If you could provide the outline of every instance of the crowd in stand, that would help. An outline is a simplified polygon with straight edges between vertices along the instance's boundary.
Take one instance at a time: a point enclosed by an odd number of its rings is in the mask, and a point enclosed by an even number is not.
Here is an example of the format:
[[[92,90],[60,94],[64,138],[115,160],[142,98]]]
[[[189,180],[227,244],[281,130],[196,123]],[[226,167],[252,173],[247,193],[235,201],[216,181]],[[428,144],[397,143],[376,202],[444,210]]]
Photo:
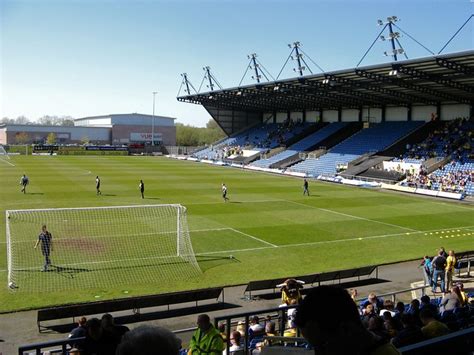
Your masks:
[[[408,144],[405,154],[395,161],[410,161],[411,159],[424,160],[435,157],[442,156],[446,157],[451,155],[452,158],[461,161],[467,160],[472,153],[472,145],[474,117],[469,119],[465,118],[460,118],[450,121],[444,122],[443,126],[430,133],[428,137],[421,143],[412,145]]]
[[[222,144],[215,146],[211,146],[210,149],[215,160],[222,160],[233,155],[242,155],[244,147],[250,148],[258,148],[266,150],[273,148],[275,145],[281,145],[285,143],[289,136],[295,134],[303,125],[302,119],[298,119],[296,122],[290,119],[286,119],[285,121],[276,125],[268,125],[268,127],[272,127],[274,128],[267,131],[263,136],[257,135],[252,136],[252,132],[246,134],[242,140],[237,140],[242,144]],[[207,160],[212,157],[206,156]]]
[[[474,325],[474,294],[466,294],[463,284],[453,281],[454,270],[458,264],[454,251],[440,248],[434,258],[425,256],[420,266],[424,271],[427,283],[435,295],[439,289],[443,296],[430,298],[427,294],[406,304],[379,297],[372,291],[367,298],[359,302],[357,290],[348,291],[335,286],[322,286],[312,289],[304,299],[301,292],[305,282],[290,278],[278,286],[282,292],[281,303],[283,320],[274,314],[261,318],[257,315],[250,317],[247,325],[242,319],[228,329],[225,322],[214,327],[209,316],[205,314],[198,315],[196,329],[186,349],[182,348],[181,340],[169,330],[160,327],[144,325],[130,331],[126,326],[117,325],[110,314],[104,314],[101,319],[80,317],[77,327],[69,334],[70,355],[150,355],[154,354],[193,355],[207,354],[212,355],[241,355],[246,344],[251,354],[259,354],[267,344],[268,338],[283,334],[286,339],[282,344],[291,344],[288,339],[302,335],[308,342],[298,345],[314,350],[315,354],[399,354],[398,348],[447,334]]]

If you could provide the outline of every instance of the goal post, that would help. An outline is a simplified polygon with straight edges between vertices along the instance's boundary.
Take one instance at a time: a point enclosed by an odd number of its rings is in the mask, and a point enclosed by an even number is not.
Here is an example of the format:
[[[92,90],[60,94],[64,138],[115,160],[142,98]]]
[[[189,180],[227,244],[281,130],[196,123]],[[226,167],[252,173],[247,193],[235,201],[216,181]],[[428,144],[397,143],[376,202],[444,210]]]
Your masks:
[[[0,144],[0,158],[3,157],[7,159],[11,159],[10,158],[4,146]]]
[[[173,284],[200,275],[201,271],[194,253],[188,228],[186,207],[178,204],[116,206],[102,207],[12,210],[6,211],[6,225],[8,277],[8,286],[11,290],[34,292],[68,290],[137,284],[161,283],[165,282]],[[40,237],[43,224],[52,237],[50,242]]]

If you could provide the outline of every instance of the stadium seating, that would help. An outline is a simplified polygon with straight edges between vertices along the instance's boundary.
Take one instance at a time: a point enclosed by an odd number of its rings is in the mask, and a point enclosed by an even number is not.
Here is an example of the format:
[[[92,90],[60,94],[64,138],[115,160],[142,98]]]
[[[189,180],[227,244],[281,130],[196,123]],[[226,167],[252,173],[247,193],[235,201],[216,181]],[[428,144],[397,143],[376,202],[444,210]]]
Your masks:
[[[309,125],[309,123],[295,123],[292,121],[286,121],[283,123],[276,123],[262,124],[251,128],[245,131],[225,139],[214,145],[193,153],[193,157],[200,159],[219,160],[227,156],[236,149],[239,150],[245,147],[251,147],[255,150],[259,150],[263,152],[276,147],[295,136],[303,132]]]
[[[413,121],[411,122],[386,122],[372,125],[371,127],[362,130],[347,139],[334,147],[326,154],[316,159],[308,159],[293,166],[289,170],[295,172],[305,173],[310,176],[329,175],[335,175],[338,164],[346,164],[360,156],[366,153],[375,153],[391,145],[398,140],[412,131],[422,126],[425,123],[421,121]]]
[[[316,145],[334,133],[343,128],[348,124],[346,123],[339,122],[330,124],[306,137],[292,145],[286,150],[275,155],[267,159],[262,159],[255,162],[250,165],[264,168],[268,168],[272,165],[300,152],[307,150]]]

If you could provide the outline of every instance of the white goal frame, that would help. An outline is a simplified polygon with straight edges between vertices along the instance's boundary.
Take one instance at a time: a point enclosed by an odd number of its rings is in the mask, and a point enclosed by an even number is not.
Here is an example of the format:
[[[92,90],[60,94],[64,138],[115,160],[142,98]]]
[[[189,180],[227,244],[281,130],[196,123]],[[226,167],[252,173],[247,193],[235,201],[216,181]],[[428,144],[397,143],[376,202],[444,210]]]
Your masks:
[[[48,217],[55,216],[54,223],[59,224],[69,225],[70,221],[60,219],[70,214],[78,218],[72,224],[73,228],[75,223],[84,224],[84,239],[98,237],[97,235],[91,236],[87,233],[94,233],[89,228],[87,221],[84,223],[83,218],[87,218],[89,213],[97,211],[99,216],[94,226],[99,225],[102,232],[107,231],[112,222],[105,217],[103,227],[100,222],[100,212],[105,210],[114,213],[118,213],[120,223],[126,223],[127,219],[123,217],[122,212],[126,216],[129,211],[132,217],[145,217],[145,222],[139,219],[135,221],[139,230],[135,229],[136,236],[151,235],[151,238],[159,238],[159,235],[169,235],[163,239],[167,242],[163,249],[166,253],[161,256],[157,256],[156,259],[170,260],[172,249],[172,236],[175,235],[176,241],[175,248],[176,248],[174,260],[180,260],[191,266],[191,274],[195,275],[201,272],[193,250],[187,222],[187,208],[179,204],[161,204],[155,205],[108,206],[92,207],[57,208],[10,210],[5,211],[6,219],[7,275],[7,284],[10,290],[18,288],[16,271],[25,271],[22,267],[17,266],[22,264],[14,259],[18,257],[14,243],[27,243],[23,248],[29,253],[28,248],[33,249],[33,244],[35,240],[35,235],[39,234],[42,222],[48,225]],[[21,236],[17,241],[13,234],[21,235],[15,226],[22,223],[19,217],[32,218],[23,224],[27,224],[29,240],[25,241]],[[151,233],[141,234],[149,225]],[[174,228],[169,224],[176,217],[176,223]],[[131,260],[139,260],[132,251]],[[156,217],[157,224],[145,223],[155,220]],[[166,220],[164,225],[160,224],[161,219]],[[165,228],[162,232],[155,230],[158,228]],[[118,262],[122,260],[114,259],[110,262]],[[31,224],[38,230],[31,230]],[[51,231],[55,241],[55,231]],[[125,246],[123,253],[128,252]],[[132,241],[134,235],[130,234]],[[148,241],[142,241],[142,245]],[[134,226],[133,221],[129,224]],[[123,210],[118,212],[112,210]],[[121,228],[119,222],[117,227]],[[91,264],[95,262],[90,259]],[[109,216],[104,213],[104,217]]]

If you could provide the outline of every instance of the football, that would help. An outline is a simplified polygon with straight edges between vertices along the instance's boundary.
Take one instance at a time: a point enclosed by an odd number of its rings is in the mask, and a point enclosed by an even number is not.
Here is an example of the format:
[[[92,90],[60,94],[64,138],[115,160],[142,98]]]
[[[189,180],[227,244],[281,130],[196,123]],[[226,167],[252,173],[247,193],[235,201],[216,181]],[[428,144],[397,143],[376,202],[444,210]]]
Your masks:
[[[15,283],[14,282],[10,282],[9,281],[8,286],[10,289],[15,289],[16,287]]]

